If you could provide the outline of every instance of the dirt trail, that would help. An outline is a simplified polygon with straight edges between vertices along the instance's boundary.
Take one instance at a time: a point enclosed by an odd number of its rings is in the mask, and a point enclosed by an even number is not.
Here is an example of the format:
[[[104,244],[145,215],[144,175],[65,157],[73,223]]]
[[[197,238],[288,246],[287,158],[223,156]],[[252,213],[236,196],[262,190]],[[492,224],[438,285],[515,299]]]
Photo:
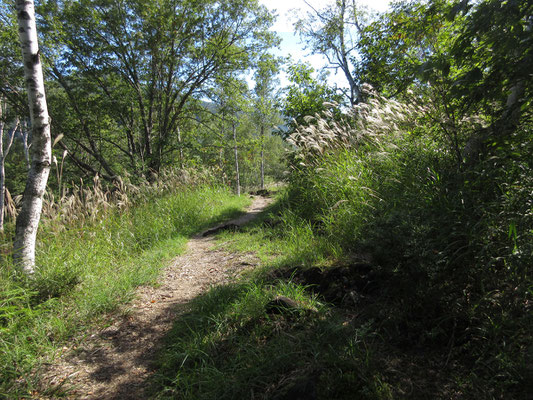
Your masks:
[[[174,260],[162,271],[159,287],[142,287],[138,289],[135,300],[112,318],[110,326],[90,336],[77,349],[66,349],[44,375],[49,388],[64,383],[66,388],[73,388],[68,398],[75,399],[145,399],[144,387],[152,371],[152,364],[163,339],[181,313],[187,310],[188,302],[212,286],[232,279],[244,269],[251,268],[257,263],[253,255],[233,254],[214,248],[214,235],[206,236],[198,235],[189,241],[185,253]],[[244,215],[228,223],[242,225],[252,220],[270,203],[272,199],[261,197],[254,197],[253,202]]]

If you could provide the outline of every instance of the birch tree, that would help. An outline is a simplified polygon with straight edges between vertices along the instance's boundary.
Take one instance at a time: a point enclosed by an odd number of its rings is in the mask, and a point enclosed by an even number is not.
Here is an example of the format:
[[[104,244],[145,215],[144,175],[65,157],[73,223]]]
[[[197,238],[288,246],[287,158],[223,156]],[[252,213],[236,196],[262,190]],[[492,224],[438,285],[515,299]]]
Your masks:
[[[349,92],[345,93],[351,105],[358,104],[361,100],[360,82],[355,72],[355,66],[357,62],[355,48],[363,32],[366,21],[365,13],[358,7],[355,1],[337,0],[332,4],[320,10],[316,9],[308,2],[303,0],[312,11],[308,12],[306,17],[298,20],[295,24],[295,29],[299,34],[301,39],[312,54],[323,55],[327,60],[330,68],[336,71],[340,69],[344,75],[349,86]]]
[[[32,161],[28,176],[23,198],[22,207],[16,222],[16,230],[14,244],[14,256],[15,264],[21,268],[26,274],[33,274],[35,264],[35,243],[42,207],[42,200],[46,186],[51,164],[51,139],[49,118],[45,94],[42,66],[39,53],[35,15],[33,0],[16,0],[16,8],[20,41],[22,50],[26,87],[28,94],[28,100],[32,131],[32,144],[31,149]]]

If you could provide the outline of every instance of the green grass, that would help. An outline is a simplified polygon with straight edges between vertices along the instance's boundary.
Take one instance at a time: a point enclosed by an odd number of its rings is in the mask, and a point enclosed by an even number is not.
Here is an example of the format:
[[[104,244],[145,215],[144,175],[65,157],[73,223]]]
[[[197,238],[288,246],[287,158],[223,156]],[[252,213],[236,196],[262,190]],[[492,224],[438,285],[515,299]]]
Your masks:
[[[314,286],[302,284],[286,273],[288,267],[311,268],[318,264],[325,268],[331,264],[337,250],[332,248],[300,219],[285,210],[286,191],[280,194],[278,201],[254,221],[241,230],[233,233],[223,232],[217,236],[219,246],[234,252],[254,252],[261,260],[261,266],[237,283],[216,287],[192,301],[190,311],[177,320],[159,357],[158,370],[152,382],[152,397],[164,399],[291,399],[300,394],[302,398],[343,399],[390,399],[390,390],[371,355],[375,334],[369,321],[360,325],[353,323],[353,312],[339,309],[314,292]],[[268,312],[268,302],[281,294],[298,302],[297,309],[274,313]]]
[[[219,244],[232,251],[241,252],[252,251],[268,269],[298,265],[303,267],[317,265],[327,265],[334,259],[341,256],[339,247],[324,237],[316,234],[310,222],[300,217],[289,207],[287,190],[283,189],[276,194],[276,202],[269,207],[255,220],[238,233],[223,232],[217,236]]]
[[[196,299],[190,312],[177,322],[162,357],[152,392],[155,398],[214,399],[250,398],[277,399],[306,398],[329,399],[456,398],[473,399],[525,399],[531,391],[531,291],[531,200],[525,193],[532,188],[530,160],[503,160],[501,168],[493,170],[482,165],[473,173],[463,173],[430,141],[407,137],[385,155],[366,148],[365,153],[342,151],[322,157],[319,171],[307,169],[294,172],[288,189],[263,216],[238,232],[219,234],[219,245],[236,252],[256,252],[262,265],[237,284],[217,288]],[[310,307],[294,314],[269,315],[264,307],[275,294],[289,294]]]
[[[218,287],[199,297],[193,302],[191,311],[179,319],[167,339],[167,345],[161,356],[160,366],[153,382],[152,397],[164,399],[293,399],[299,390],[301,398],[314,398],[311,393],[318,393],[319,398],[352,399],[354,395],[361,399],[385,399],[389,397],[379,394],[383,387],[379,380],[379,373],[368,362],[366,341],[373,340],[367,336],[365,329],[356,329],[341,315],[332,312],[331,308],[319,301],[302,286],[291,282],[267,282],[252,281]],[[275,295],[284,295],[299,302],[298,309],[276,314],[266,313],[265,307]]]
[[[41,227],[37,252],[37,271],[33,279],[26,279],[17,273],[7,259],[3,259],[0,271],[0,363],[3,367],[0,373],[0,398],[18,398],[26,396],[39,384],[39,364],[50,356],[68,340],[72,340],[102,319],[103,315],[131,299],[134,289],[141,284],[155,284],[160,270],[168,260],[183,251],[187,238],[196,232],[238,214],[249,201],[245,196],[238,198],[224,189],[206,186],[189,189],[183,189],[139,205],[124,213],[111,212],[89,225],[63,227],[44,222]]]

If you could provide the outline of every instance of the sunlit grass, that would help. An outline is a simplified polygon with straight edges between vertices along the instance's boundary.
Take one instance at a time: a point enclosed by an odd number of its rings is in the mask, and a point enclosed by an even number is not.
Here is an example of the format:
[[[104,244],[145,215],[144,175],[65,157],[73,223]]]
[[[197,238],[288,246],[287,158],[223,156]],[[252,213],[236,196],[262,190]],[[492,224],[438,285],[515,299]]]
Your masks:
[[[37,272],[33,278],[26,278],[18,274],[7,258],[3,259],[0,271],[0,363],[5,366],[0,374],[0,397],[15,398],[23,396],[38,383],[38,366],[41,361],[51,356],[62,343],[73,338],[98,321],[104,313],[114,310],[119,305],[131,299],[134,289],[139,285],[155,283],[165,262],[182,252],[189,236],[211,225],[238,214],[249,201],[245,196],[238,198],[225,189],[207,186],[184,189],[132,206],[128,211],[113,211],[90,223],[84,221],[83,227],[71,225],[59,230],[52,224],[48,227],[45,223],[40,232],[37,259]]]
[[[327,264],[340,255],[340,248],[323,236],[317,235],[308,221],[300,217],[288,208],[287,197],[287,190],[283,189],[278,193],[276,202],[270,207],[256,220],[236,232],[224,232],[218,235],[218,244],[231,251],[240,252],[253,252],[263,265],[272,268],[287,266],[307,266]]]
[[[502,167],[481,164],[472,171],[462,170],[440,139],[405,119],[405,129],[386,136],[386,130],[372,133],[368,139],[350,136],[359,133],[350,126],[335,125],[333,133],[346,128],[344,137],[331,138],[332,131],[301,130],[296,143],[302,146],[294,155],[289,187],[262,217],[238,231],[219,234],[219,245],[233,252],[255,252],[261,265],[236,285],[216,288],[196,300],[190,313],[178,321],[161,358],[161,367],[153,393],[162,398],[209,399],[251,398],[260,399],[316,398],[331,399],[451,398],[459,392],[464,399],[493,398],[523,398],[530,391],[529,344],[531,340],[531,260],[532,250],[531,175],[531,162],[527,154],[502,155],[491,159]],[[318,310],[296,314],[269,315],[265,309],[268,300],[281,290]],[[524,147],[530,142],[526,135],[519,139]],[[316,126],[332,126],[327,118]],[[314,273],[314,279],[306,280],[306,273]]]

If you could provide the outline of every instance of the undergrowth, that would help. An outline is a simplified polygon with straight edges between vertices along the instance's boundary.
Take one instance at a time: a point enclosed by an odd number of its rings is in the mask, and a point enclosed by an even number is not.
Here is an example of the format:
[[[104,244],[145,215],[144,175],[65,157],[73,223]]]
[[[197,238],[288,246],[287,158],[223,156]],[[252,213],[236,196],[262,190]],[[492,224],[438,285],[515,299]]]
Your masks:
[[[494,143],[489,156],[472,166],[459,164],[439,135],[426,133],[423,116],[416,118],[416,110],[393,135],[374,129],[371,138],[332,135],[321,133],[328,121],[318,122],[319,129],[300,130],[298,141],[306,141],[306,134],[314,137],[291,158],[293,168],[287,190],[264,216],[240,232],[221,234],[221,245],[237,251],[255,251],[263,265],[237,285],[217,288],[197,299],[188,315],[178,322],[161,357],[161,368],[154,384],[154,396],[162,398],[339,399],[528,399],[532,390],[532,328],[533,281],[530,268],[533,263],[533,232],[531,130],[523,126],[506,143]],[[306,312],[269,314],[268,301],[279,294],[292,295]],[[375,122],[380,112],[372,114]]]
[[[290,281],[277,280],[269,282],[255,280],[249,282],[218,287],[199,297],[192,303],[192,311],[180,318],[167,338],[167,346],[162,353],[158,372],[153,380],[152,397],[174,399],[300,399],[326,398],[345,399],[349,398],[374,399],[387,398],[381,395],[388,388],[380,382],[381,375],[369,357],[367,344],[373,341],[367,326],[354,328],[347,319],[309,293],[306,287]],[[265,311],[273,297],[283,295],[295,300],[299,304],[296,309],[279,313],[269,313]]]
[[[98,322],[104,313],[114,310],[118,305],[130,299],[134,288],[140,285],[154,283],[164,262],[182,251],[188,237],[199,230],[236,215],[249,200],[244,197],[238,198],[225,189],[200,182],[180,185],[156,192],[151,197],[147,189],[126,207],[106,207],[95,217],[95,209],[83,215],[68,214],[68,218],[61,217],[61,208],[54,214],[43,220],[39,234],[37,250],[37,273],[30,279],[20,275],[10,262],[9,253],[2,257],[0,269],[0,363],[2,367],[0,374],[0,398],[11,398],[27,397],[39,384],[39,366],[68,340],[73,341],[89,327]],[[4,239],[3,249],[9,248],[10,231]],[[54,397],[60,393],[40,393]]]

